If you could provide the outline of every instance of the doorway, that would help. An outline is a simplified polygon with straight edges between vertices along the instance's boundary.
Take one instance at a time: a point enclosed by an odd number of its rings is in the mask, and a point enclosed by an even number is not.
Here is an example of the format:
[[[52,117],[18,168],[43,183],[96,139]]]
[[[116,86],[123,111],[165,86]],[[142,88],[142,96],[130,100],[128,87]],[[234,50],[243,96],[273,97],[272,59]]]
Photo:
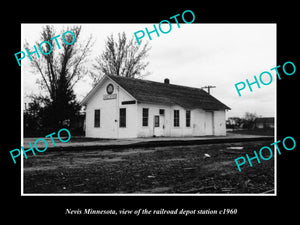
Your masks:
[[[205,119],[205,135],[214,135],[214,112],[212,111],[206,111],[205,116],[206,114]]]
[[[164,136],[165,123],[165,119],[164,115],[154,115],[154,121],[153,119],[154,123],[153,126],[154,132],[153,130],[153,135],[157,137],[158,136]]]

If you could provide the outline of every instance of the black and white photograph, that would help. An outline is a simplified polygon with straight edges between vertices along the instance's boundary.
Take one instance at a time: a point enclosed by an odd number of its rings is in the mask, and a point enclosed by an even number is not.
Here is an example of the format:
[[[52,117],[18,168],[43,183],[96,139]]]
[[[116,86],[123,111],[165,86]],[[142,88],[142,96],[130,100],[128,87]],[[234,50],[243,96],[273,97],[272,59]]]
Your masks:
[[[276,195],[276,151],[258,150],[275,142],[276,112],[276,71],[271,69],[277,66],[276,57],[276,24],[272,23],[206,23],[185,23],[182,19],[178,25],[172,21],[155,25],[148,23],[128,24],[60,24],[26,24],[21,24],[22,52],[16,58],[16,65],[21,62],[22,86],[22,139],[27,158],[22,158],[22,195],[214,195]],[[291,73],[293,65],[286,65],[286,72]],[[192,21],[187,12],[185,20]]]

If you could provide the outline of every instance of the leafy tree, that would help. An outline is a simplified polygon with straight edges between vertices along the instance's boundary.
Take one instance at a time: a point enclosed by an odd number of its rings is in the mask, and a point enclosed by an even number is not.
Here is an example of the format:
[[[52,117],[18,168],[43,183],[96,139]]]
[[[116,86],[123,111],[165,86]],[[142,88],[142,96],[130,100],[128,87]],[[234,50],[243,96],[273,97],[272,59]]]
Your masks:
[[[133,37],[129,41],[124,31],[122,34],[118,33],[118,37],[116,41],[112,34],[107,39],[105,45],[105,50],[100,56],[96,57],[96,64],[92,64],[95,71],[90,73],[95,85],[103,75],[111,75],[129,77],[139,78],[147,75],[141,73],[145,70],[149,63],[144,61],[147,56],[150,49],[147,43],[143,45],[138,45]]]
[[[34,134],[40,130],[41,128],[41,117],[40,117],[42,109],[41,105],[42,105],[40,96],[32,95],[29,97],[31,98],[31,102],[27,105],[25,103],[24,118],[24,132],[25,136],[30,136]]]

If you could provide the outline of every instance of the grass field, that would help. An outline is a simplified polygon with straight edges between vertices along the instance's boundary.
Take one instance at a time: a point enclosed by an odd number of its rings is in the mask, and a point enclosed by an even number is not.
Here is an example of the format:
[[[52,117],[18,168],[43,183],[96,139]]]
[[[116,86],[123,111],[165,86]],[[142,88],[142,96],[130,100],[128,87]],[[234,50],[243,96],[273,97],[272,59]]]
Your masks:
[[[265,140],[248,143],[210,144],[204,145],[176,146],[104,150],[58,151],[49,151],[30,157],[24,161],[24,193],[147,193],[261,193],[265,192],[273,193],[274,185],[274,160],[263,161],[259,164],[254,159],[252,168],[248,164],[241,167],[242,171],[238,171],[234,159],[247,153],[252,156],[254,150],[258,150],[263,146],[271,144]],[[234,146],[243,147],[243,149],[229,149]],[[204,157],[207,153],[212,157]]]

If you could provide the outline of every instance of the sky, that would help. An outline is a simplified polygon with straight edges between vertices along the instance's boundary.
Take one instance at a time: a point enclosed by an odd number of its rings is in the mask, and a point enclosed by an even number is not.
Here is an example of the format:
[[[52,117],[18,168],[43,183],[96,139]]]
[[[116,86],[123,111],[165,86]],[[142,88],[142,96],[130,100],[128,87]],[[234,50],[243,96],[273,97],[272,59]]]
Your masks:
[[[171,79],[169,83],[199,88],[209,85],[217,86],[209,91],[212,95],[232,109],[227,112],[226,117],[244,116],[245,112],[255,113],[259,116],[270,117],[275,116],[276,90],[276,78],[275,71],[269,70],[276,66],[276,24],[248,24],[218,24],[210,23],[204,24],[198,23],[186,24],[182,22],[179,29],[176,23],[172,23],[172,30],[166,34],[160,33],[160,38],[152,32],[150,41],[146,34],[142,41],[148,41],[151,48],[147,60],[149,64],[144,73],[150,73],[144,79],[161,82],[166,78]],[[111,24],[49,24],[55,26],[58,35],[64,26],[81,25],[82,29],[79,40],[85,40],[92,34],[94,42],[86,67],[91,68],[95,58],[103,52],[107,36],[124,31],[129,38],[133,37],[134,33],[147,27],[149,31],[153,30],[153,24]],[[30,66],[30,59],[26,56],[22,61],[21,71],[24,102],[28,102],[27,95],[43,93],[36,81],[41,76],[33,72]],[[21,51],[25,51],[24,46],[25,39],[32,46],[38,41],[42,27],[48,24],[21,24]],[[254,84],[252,93],[248,87],[241,91],[241,98],[235,88],[235,84],[239,82],[254,81],[254,76],[258,77],[264,71],[269,71],[273,76],[273,82],[268,85],[261,85],[260,89]],[[74,86],[74,92],[80,102],[92,88],[92,81],[87,73],[84,78]],[[268,83],[269,77],[263,77],[264,82]],[[168,27],[162,27],[163,30],[168,30]]]

